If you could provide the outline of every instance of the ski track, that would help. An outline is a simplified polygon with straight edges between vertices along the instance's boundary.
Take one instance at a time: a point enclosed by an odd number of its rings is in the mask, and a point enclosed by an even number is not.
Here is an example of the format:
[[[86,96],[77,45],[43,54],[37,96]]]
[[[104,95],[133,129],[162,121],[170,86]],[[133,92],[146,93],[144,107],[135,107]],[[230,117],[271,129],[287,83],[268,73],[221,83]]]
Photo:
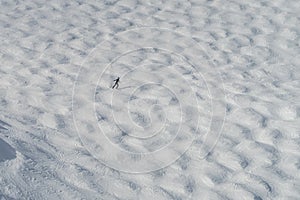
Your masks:
[[[253,0],[242,2],[236,0],[146,1],[129,0],[119,1],[44,1],[38,0],[10,1],[2,0],[0,4],[0,127],[0,199],[188,199],[300,199],[300,139],[299,135],[300,97],[299,67],[300,43],[300,3],[296,0],[257,1]],[[102,164],[86,150],[75,129],[72,113],[72,89],[83,60],[90,55],[96,46],[113,35],[139,27],[157,27],[174,30],[200,43],[215,65],[223,80],[226,97],[223,104],[226,108],[226,120],[221,137],[213,150],[203,159],[199,158],[197,145],[193,146],[175,162],[169,166],[149,173],[131,174],[112,169]],[[146,70],[135,71],[128,75],[130,81],[121,79],[117,102],[110,106],[108,85],[97,88],[95,101],[100,103],[97,117],[106,123],[108,128],[113,127],[114,123],[110,117],[111,108],[121,115],[125,112],[118,102],[127,101],[131,85],[136,86],[142,84],[145,77],[161,84],[168,83],[188,94],[192,91],[182,81],[183,77],[197,90],[203,125],[200,130],[205,131],[205,125],[209,120],[210,112],[209,95],[195,71],[179,64],[174,71],[166,69],[172,60],[163,53],[148,57],[143,57],[145,52],[138,52],[130,61],[120,58],[118,71],[126,72],[131,62],[141,63]],[[175,113],[178,102],[172,93],[160,92],[155,85],[150,87],[151,95],[146,91],[150,89],[145,86],[136,97],[132,96],[131,105],[148,107],[158,102],[164,106],[155,108],[160,115],[151,115],[155,121],[145,118],[147,110],[135,110],[135,121],[143,126],[153,123],[159,127],[159,120],[173,113],[164,113],[163,107]],[[116,133],[111,139],[118,145],[128,148],[134,148]],[[145,145],[143,150],[148,151],[164,145],[165,140]],[[109,85],[115,75],[113,66],[112,71],[105,74],[104,78]],[[172,38],[172,42],[178,42],[176,49],[182,50],[183,45],[178,38]],[[147,76],[150,63],[155,63],[152,70],[155,75]],[[170,133],[165,139],[172,136],[172,125],[176,124],[168,120]],[[188,112],[187,119],[197,117],[197,113]],[[137,100],[145,96],[147,100],[141,106]],[[195,53],[192,48],[184,51],[191,54]],[[185,109],[192,111],[192,106]],[[185,126],[185,131],[192,127]],[[74,106],[85,106],[79,103]]]

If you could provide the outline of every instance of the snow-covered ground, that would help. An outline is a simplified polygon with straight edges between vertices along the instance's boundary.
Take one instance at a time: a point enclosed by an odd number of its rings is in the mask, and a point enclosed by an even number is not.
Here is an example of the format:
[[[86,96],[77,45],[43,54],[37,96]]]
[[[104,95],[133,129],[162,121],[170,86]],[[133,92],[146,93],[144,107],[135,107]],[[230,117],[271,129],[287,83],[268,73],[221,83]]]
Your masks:
[[[231,0],[205,0],[142,1],[134,0],[84,1],[0,0],[0,199],[197,199],[300,199],[300,14],[300,2],[296,0],[249,0],[245,1]],[[121,80],[119,89],[111,89],[113,82],[119,75]]]

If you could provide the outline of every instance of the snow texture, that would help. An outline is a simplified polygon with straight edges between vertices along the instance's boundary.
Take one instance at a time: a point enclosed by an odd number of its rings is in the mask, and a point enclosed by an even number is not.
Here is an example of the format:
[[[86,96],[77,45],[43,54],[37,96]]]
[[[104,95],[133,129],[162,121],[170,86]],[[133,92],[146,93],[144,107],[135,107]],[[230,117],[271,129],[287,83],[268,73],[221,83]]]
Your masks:
[[[231,0],[181,0],[165,1],[113,0],[95,1],[69,0],[61,1],[23,0],[0,0],[0,199],[96,199],[119,200],[136,199],[155,200],[174,199],[300,199],[300,25],[300,2],[296,0],[249,0],[245,1]],[[114,78],[121,77],[120,87],[116,91],[111,88]]]

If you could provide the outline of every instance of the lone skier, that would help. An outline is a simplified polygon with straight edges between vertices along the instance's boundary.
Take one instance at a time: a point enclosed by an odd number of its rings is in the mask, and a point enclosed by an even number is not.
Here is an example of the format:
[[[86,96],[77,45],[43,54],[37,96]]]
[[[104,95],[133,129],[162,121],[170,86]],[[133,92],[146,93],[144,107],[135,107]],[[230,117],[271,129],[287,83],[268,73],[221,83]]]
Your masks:
[[[112,88],[114,89],[116,86],[116,90],[119,86],[119,84],[118,84],[120,80],[120,77],[119,77],[113,81],[115,81],[115,82]]]

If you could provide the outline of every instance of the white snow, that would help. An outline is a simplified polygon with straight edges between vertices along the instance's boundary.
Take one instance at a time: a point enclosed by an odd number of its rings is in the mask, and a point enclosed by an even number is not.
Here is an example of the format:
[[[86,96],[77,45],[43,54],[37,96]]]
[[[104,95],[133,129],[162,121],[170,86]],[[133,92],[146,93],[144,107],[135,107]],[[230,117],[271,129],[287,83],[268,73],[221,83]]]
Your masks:
[[[300,67],[300,2],[296,0],[248,0],[244,2],[235,0],[147,1],[129,0],[81,1],[2,0],[0,7],[0,199],[205,199],[300,199]],[[119,75],[121,79],[119,89],[111,89],[113,82]]]

